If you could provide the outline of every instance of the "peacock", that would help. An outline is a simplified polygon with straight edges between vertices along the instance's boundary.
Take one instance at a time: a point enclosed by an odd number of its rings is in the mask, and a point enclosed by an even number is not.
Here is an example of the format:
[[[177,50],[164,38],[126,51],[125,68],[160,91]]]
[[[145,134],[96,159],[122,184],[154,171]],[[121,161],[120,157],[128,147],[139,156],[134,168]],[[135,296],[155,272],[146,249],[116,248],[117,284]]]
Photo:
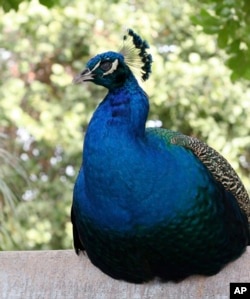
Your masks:
[[[143,81],[147,80],[151,72],[152,57],[148,52],[149,44],[130,28],[124,36],[122,49],[118,52],[109,51],[98,55],[89,60],[84,71],[74,78],[75,83],[90,81],[107,89],[108,93],[96,109],[88,125],[84,140],[83,153],[83,161],[74,186],[71,218],[73,229],[74,248],[77,254],[85,251],[92,263],[102,271],[113,278],[135,283],[143,283],[156,278],[162,281],[180,281],[191,275],[197,274],[208,276],[218,273],[225,265],[241,256],[250,242],[249,222],[250,216],[250,202],[247,192],[238,176],[227,161],[220,154],[200,140],[164,128],[146,128],[146,122],[149,110],[149,98],[135,78],[138,70]]]

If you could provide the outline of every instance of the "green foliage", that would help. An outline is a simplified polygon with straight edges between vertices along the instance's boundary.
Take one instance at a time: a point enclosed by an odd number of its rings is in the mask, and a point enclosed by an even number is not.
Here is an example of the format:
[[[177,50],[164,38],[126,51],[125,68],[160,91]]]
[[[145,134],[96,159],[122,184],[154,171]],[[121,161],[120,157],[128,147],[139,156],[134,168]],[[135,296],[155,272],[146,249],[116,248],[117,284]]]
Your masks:
[[[11,239],[11,233],[8,229],[4,224],[7,222],[13,226],[15,226],[15,221],[13,221],[15,214],[15,205],[18,199],[19,192],[23,189],[23,186],[27,186],[28,182],[28,179],[26,171],[23,168],[20,162],[14,153],[10,153],[9,151],[5,149],[9,143],[8,136],[0,132],[0,190],[0,247],[0,251],[6,244],[10,243],[11,245],[14,243]]]
[[[250,10],[250,2],[247,0],[206,0],[199,4],[201,8],[199,13],[195,15],[192,19],[195,24],[200,25],[205,33],[216,35],[217,43],[220,48],[225,50],[228,55],[227,64],[232,71],[232,80],[236,80],[242,78],[250,80],[250,40],[249,36],[250,20],[249,16]]]
[[[20,3],[25,2],[29,2],[32,0],[0,0],[0,5],[6,13],[7,12],[8,12],[13,9],[13,10],[17,11],[19,7]],[[60,0],[39,0],[40,3],[45,6],[49,8],[50,8],[58,4],[59,4]]]
[[[4,10],[6,12],[10,11],[11,9],[18,10],[19,4],[24,0],[0,0],[0,5]]]
[[[224,64],[226,57],[218,48],[214,36],[208,36],[190,22],[190,16],[198,15],[199,9],[183,1],[171,1],[149,0],[145,6],[145,1],[98,1],[76,0],[64,5],[62,0],[50,9],[34,0],[21,2],[18,11],[0,12],[0,65],[1,71],[0,86],[0,134],[7,137],[1,139],[0,161],[5,161],[5,167],[1,165],[0,180],[3,186],[7,186],[12,197],[0,196],[0,204],[3,212],[0,213],[0,239],[1,249],[47,249],[70,248],[72,242],[70,218],[70,208],[74,181],[81,164],[82,138],[89,120],[96,106],[105,95],[103,88],[89,84],[82,86],[75,86],[71,83],[74,75],[81,71],[89,58],[103,51],[120,49],[124,28],[132,28],[150,42],[154,62],[152,77],[142,85],[150,97],[151,111],[148,124],[159,125],[201,138],[223,154],[239,173],[249,190],[250,158],[250,92],[245,82],[231,83],[230,72]],[[203,16],[210,23],[210,17],[204,12]],[[210,27],[217,26],[216,21],[211,21]]]

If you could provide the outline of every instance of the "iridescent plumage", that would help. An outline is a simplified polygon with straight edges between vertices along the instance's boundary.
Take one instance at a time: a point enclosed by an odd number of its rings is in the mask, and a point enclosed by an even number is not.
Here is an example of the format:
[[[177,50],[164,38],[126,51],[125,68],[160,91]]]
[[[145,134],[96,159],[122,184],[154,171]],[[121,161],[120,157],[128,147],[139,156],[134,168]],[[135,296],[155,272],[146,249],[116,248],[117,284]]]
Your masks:
[[[249,199],[241,182],[229,164],[216,152],[204,144],[181,134],[164,129],[145,128],[149,108],[148,97],[138,83],[131,69],[132,66],[140,67],[142,79],[146,81],[151,71],[152,56],[146,52],[149,45],[130,29],[127,38],[132,38],[137,58],[135,61],[125,46],[121,52],[107,52],[96,56],[87,63],[87,68],[74,79],[76,83],[91,81],[108,89],[108,93],[94,113],[86,132],[83,151],[83,164],[78,175],[74,190],[72,213],[74,244],[77,253],[85,250],[93,264],[112,277],[138,283],[158,277],[164,280],[180,280],[192,274],[212,275],[218,272],[224,265],[240,256],[244,251],[250,239],[247,217],[236,201],[249,203]],[[228,174],[230,179],[223,179]]]

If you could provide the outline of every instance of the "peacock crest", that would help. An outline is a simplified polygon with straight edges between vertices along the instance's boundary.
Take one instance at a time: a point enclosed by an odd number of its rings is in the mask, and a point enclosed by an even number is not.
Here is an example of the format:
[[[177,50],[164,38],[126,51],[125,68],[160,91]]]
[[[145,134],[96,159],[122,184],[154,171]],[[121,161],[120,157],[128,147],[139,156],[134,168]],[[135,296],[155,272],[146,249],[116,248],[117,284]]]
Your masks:
[[[153,61],[152,59],[152,55],[147,52],[147,49],[149,49],[149,47],[148,43],[144,40],[132,30],[128,29],[126,34],[124,35],[123,40],[123,44],[122,48],[120,52],[124,57],[126,64],[136,73],[140,72],[140,75],[143,81],[147,80],[149,78],[151,71],[151,66]]]

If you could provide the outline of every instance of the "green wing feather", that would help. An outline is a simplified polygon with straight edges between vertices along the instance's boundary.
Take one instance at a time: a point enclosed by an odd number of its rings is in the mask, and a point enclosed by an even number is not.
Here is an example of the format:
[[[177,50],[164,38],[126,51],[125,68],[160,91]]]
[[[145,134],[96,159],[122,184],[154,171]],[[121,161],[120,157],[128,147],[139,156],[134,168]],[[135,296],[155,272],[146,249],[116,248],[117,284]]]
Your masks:
[[[175,132],[168,130],[156,128],[151,128],[146,130],[150,133],[156,134],[159,136],[169,144],[171,144],[184,147],[192,151],[198,158],[207,168],[211,173],[215,180],[219,181],[224,187],[224,188],[232,193],[238,201],[240,208],[244,211],[248,218],[248,222],[250,223],[250,199],[248,194],[242,182],[237,174],[225,158],[215,150],[196,138],[184,135],[178,132]]]

